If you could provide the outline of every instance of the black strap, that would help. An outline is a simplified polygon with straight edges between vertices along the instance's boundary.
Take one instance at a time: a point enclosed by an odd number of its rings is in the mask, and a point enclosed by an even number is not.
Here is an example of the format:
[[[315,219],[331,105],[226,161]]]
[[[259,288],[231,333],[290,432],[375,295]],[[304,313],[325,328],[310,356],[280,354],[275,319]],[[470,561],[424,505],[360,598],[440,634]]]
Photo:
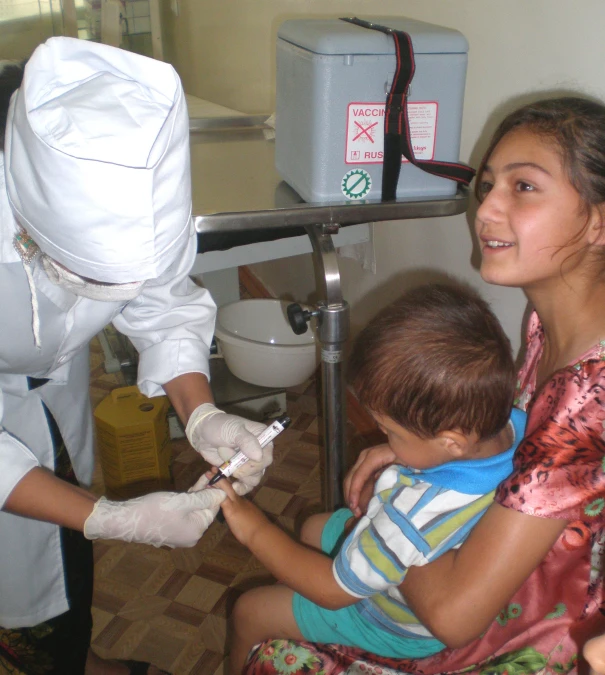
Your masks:
[[[412,146],[407,106],[407,97],[409,86],[415,71],[415,64],[411,39],[407,33],[352,17],[341,19],[361,27],[379,31],[392,36],[394,40],[397,65],[391,88],[386,100],[384,139],[384,154],[382,184],[382,201],[395,200],[401,164],[402,155],[414,165],[431,174],[453,180],[464,185],[469,185],[475,174],[475,170],[465,164],[416,159]]]

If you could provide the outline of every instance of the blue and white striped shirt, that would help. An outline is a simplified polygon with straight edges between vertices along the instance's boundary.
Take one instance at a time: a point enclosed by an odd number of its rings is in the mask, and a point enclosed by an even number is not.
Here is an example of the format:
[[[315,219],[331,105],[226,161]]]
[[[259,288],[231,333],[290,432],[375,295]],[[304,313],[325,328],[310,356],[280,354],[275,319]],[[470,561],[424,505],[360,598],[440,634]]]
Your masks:
[[[510,450],[488,458],[454,461],[429,469],[419,471],[394,464],[382,473],[376,484],[374,494],[367,511],[344,542],[333,564],[333,571],[337,582],[348,593],[361,599],[355,606],[369,621],[398,635],[414,638],[433,638],[431,634],[418,620],[406,604],[398,588],[410,567],[424,565],[448,550],[459,547],[492,502],[496,486],[511,473],[513,454],[524,434],[526,414],[514,408],[510,419],[514,433],[514,441]]]

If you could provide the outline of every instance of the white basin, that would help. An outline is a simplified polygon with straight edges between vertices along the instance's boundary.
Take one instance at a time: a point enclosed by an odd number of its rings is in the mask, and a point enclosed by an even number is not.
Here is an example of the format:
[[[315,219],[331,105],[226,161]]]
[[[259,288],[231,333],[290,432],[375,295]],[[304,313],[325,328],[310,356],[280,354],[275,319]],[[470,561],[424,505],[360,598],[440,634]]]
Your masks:
[[[221,352],[229,369],[236,377],[253,384],[269,387],[291,387],[302,383],[312,375],[317,365],[317,343],[312,323],[306,333],[296,336],[289,323],[286,312],[289,302],[273,299],[249,299],[226,304],[218,309],[215,334]]]

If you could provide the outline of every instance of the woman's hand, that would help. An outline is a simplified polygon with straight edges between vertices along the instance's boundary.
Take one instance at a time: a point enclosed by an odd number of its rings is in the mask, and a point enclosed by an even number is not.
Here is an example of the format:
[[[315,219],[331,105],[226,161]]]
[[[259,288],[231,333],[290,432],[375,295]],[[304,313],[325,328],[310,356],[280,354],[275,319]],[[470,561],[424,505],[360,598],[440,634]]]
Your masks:
[[[241,544],[249,548],[253,548],[253,540],[260,530],[271,524],[262,511],[251,502],[237,494],[228,479],[221,479],[215,485],[215,489],[220,488],[227,496],[221,504],[221,508],[231,532]]]
[[[395,462],[396,456],[387,444],[383,444],[366,449],[361,452],[357,460],[344,479],[344,494],[345,502],[357,518],[363,515],[372,496],[374,484],[379,473],[387,466]]]
[[[116,539],[124,541],[150,544],[157,547],[185,548],[194,546],[212,522],[218,511],[220,502],[226,497],[219,490],[206,489],[192,493],[156,492],[122,502],[110,501],[102,497],[97,501],[92,512],[85,522],[83,530],[85,537],[89,539]]]
[[[233,456],[238,449],[249,457],[249,461],[237,470],[234,475],[238,479],[237,491],[240,495],[249,492],[259,483],[267,466],[271,464],[273,457],[273,444],[268,444],[262,449],[256,437],[266,428],[264,424],[226,413],[218,409],[211,403],[203,403],[191,413],[186,428],[186,435],[191,445],[207,461],[215,466],[219,466]]]

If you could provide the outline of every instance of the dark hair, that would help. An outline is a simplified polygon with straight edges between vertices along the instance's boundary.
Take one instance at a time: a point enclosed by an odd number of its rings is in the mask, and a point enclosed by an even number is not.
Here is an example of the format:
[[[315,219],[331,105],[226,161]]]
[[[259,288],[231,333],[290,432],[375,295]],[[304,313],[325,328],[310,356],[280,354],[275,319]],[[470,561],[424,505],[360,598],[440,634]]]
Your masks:
[[[20,87],[23,77],[25,62],[0,61],[0,152],[4,146],[5,132],[9,105],[12,94]]]
[[[480,202],[484,196],[481,191],[482,177],[486,164],[495,148],[505,135],[516,129],[525,129],[553,143],[561,155],[564,169],[571,184],[579,194],[586,208],[605,202],[605,106],[597,101],[578,97],[563,97],[543,100],[526,105],[508,115],[500,124],[494,134],[478,169],[474,192]]]
[[[457,429],[468,434],[475,432],[481,441],[499,432],[508,421],[515,391],[516,374],[510,343],[499,322],[485,301],[471,288],[457,283],[424,285],[411,290],[382,310],[358,335],[354,344],[348,366],[349,383],[360,402],[372,412],[388,416],[407,430],[423,438],[433,438],[442,431]]]

